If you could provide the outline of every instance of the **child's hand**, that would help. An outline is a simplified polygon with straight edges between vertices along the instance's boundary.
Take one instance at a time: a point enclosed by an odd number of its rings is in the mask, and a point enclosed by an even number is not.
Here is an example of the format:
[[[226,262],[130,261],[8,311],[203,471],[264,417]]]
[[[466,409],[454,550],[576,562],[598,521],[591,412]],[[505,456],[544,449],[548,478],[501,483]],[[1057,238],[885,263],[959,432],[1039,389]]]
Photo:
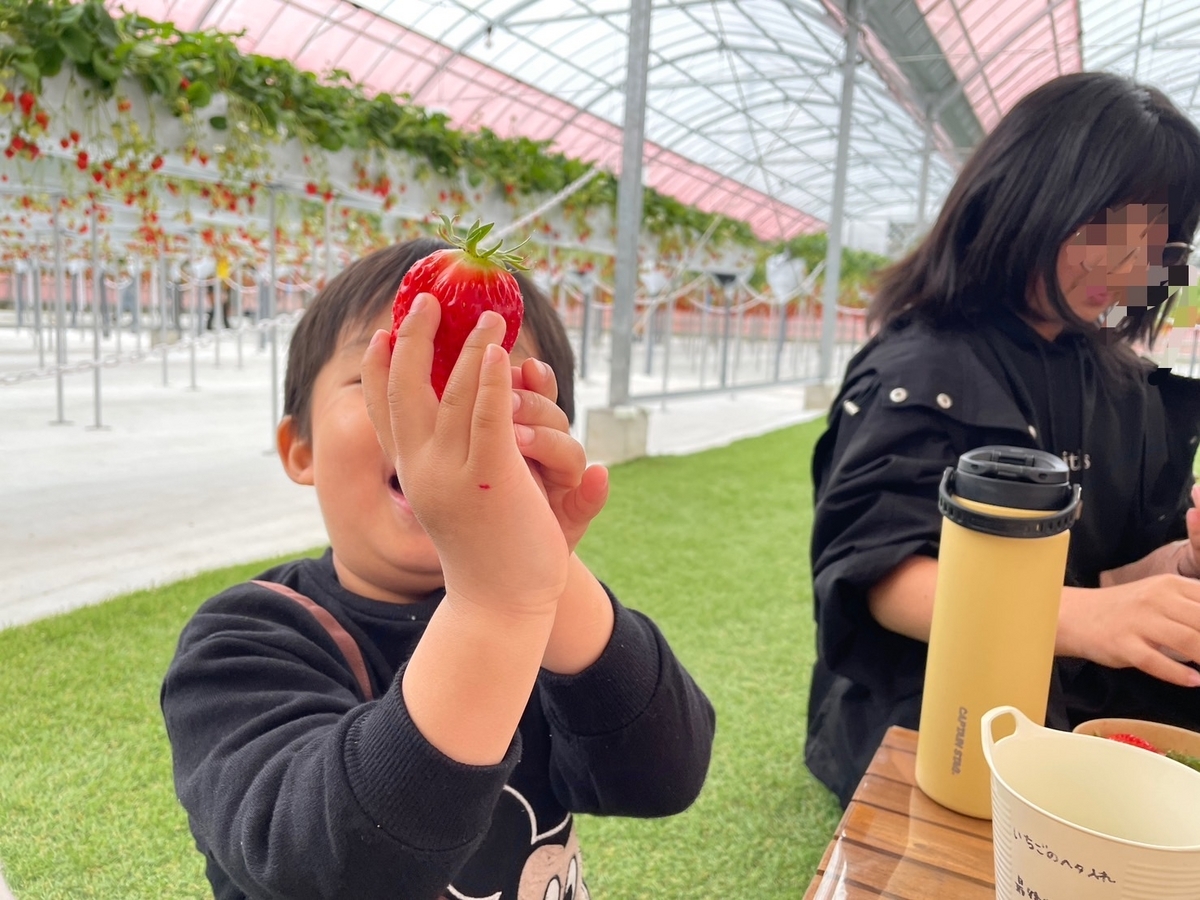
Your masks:
[[[570,426],[565,413],[556,405],[557,385],[553,370],[547,364],[528,358],[520,367],[511,369],[515,409],[513,419],[517,445],[543,486],[548,501],[561,527],[570,551],[574,551],[591,522],[604,506],[608,495],[608,472],[600,465],[587,466],[585,452],[569,431]]]
[[[430,295],[420,296],[401,325],[389,366],[387,332],[376,333],[362,363],[363,390],[370,417],[385,452],[395,463],[401,487],[416,516],[438,550],[448,592],[484,607],[512,612],[552,611],[566,584],[569,552],[562,529],[519,450],[514,435],[510,359],[499,345],[505,326],[501,316],[486,311],[468,338],[439,403],[430,381],[434,337],[440,318],[440,304]]]

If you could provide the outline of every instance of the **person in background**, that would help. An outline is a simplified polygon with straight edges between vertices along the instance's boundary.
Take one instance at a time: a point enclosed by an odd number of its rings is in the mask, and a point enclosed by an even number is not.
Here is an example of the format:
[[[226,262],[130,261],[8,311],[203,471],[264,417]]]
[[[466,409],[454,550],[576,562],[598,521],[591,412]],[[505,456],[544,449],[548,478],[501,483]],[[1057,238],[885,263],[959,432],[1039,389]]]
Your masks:
[[[650,619],[622,605],[572,552],[607,499],[607,476],[571,437],[573,358],[560,318],[528,279],[518,276],[527,311],[512,360],[498,345],[506,327],[498,314],[486,311],[468,340],[440,403],[429,384],[434,335],[441,315],[437,297],[420,295],[388,351],[392,298],[409,266],[445,244],[423,239],[382,250],[349,266],[316,297],[292,337],[277,450],[291,479],[315,488],[332,547],[322,557],[286,563],[208,600],[186,626],[163,683],[161,701],[173,757],[175,784],[217,900],[326,898],[543,900],[588,897],[573,814],[664,816],[681,812],[697,798],[706,777],[716,722],[712,707]]]
[[[846,805],[889,725],[918,726],[941,525],[936,496],[942,473],[963,453],[989,443],[1038,448],[1062,457],[1082,491],[1082,516],[1072,529],[1047,724],[1064,729],[1096,716],[1129,716],[1200,729],[1200,513],[1194,507],[1192,466],[1200,431],[1200,385],[1160,369],[1137,353],[1161,330],[1186,268],[1200,214],[1200,132],[1162,93],[1112,74],[1080,73],[1054,79],[1021,99],[983,140],[962,169],[933,228],[912,253],[885,273],[868,313],[875,335],[851,361],[812,461],[816,508],[810,545],[818,642],[808,709],[807,766]]]

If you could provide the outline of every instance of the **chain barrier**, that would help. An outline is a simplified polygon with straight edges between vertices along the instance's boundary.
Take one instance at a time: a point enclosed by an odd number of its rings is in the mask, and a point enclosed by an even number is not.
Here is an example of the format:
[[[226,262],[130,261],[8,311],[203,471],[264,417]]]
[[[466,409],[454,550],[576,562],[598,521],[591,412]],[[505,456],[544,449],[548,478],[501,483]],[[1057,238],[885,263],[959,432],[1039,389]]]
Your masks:
[[[159,356],[164,345],[160,343],[140,350],[104,355],[99,360],[92,358],[64,365],[57,365],[7,374],[0,374],[0,386],[8,386],[45,378],[52,378],[60,373],[65,374],[88,371],[98,368],[114,368],[124,363],[135,363]],[[198,337],[192,336],[184,337],[166,346],[168,352],[188,349],[194,344],[197,348],[210,347],[220,336],[259,332],[268,333],[274,328],[285,327],[296,324],[305,311],[298,310],[253,324],[242,323],[238,328],[223,329],[220,335],[211,333]]]

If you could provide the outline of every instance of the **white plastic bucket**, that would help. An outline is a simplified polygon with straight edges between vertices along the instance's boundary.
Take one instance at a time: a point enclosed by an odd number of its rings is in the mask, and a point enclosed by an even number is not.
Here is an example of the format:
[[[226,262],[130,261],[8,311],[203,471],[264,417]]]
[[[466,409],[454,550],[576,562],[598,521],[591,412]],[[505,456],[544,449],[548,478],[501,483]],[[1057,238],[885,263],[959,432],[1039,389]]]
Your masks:
[[[991,772],[997,900],[1198,900],[1200,896],[1200,772],[1147,750],[1092,736],[1052,730],[1036,725],[1013,706],[991,709],[982,718],[983,752]],[[1015,732],[995,741],[992,723],[1007,716],[1015,720]]]

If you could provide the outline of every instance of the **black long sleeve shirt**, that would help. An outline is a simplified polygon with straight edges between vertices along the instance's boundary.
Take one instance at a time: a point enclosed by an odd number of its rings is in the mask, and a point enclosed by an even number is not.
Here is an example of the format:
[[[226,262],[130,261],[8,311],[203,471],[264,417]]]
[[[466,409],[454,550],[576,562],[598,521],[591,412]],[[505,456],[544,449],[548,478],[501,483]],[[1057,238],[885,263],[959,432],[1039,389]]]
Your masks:
[[[647,817],[679,813],[696,799],[706,775],[715,725],[714,710],[649,619],[613,600],[614,634],[599,660],[575,677],[541,673],[506,757],[496,766],[468,766],[444,756],[423,737],[407,714],[399,678],[441,596],[410,606],[362,599],[340,587],[328,551],[323,558],[294,561],[259,576],[309,597],[333,615],[362,651],[376,700],[365,700],[345,655],[309,611],[286,597],[252,582],[236,586],[206,602],[185,628],[162,687],[161,702],[173,755],[175,783],[217,900],[259,900],[491,898],[498,900],[541,900],[557,879],[557,897],[587,898],[572,812]]]
[[[889,725],[918,726],[927,645],[884,629],[868,611],[868,589],[911,555],[938,556],[941,522],[936,493],[943,473],[964,452],[993,443],[1044,449],[1064,458],[1082,489],[1082,516],[1072,529],[1066,577],[1069,584],[1095,588],[1100,573],[1135,561],[1168,541],[1186,537],[1185,512],[1191,504],[1192,462],[1200,435],[1200,382],[1150,368],[1122,380],[1104,372],[1084,336],[1068,335],[1049,343],[1010,315],[965,331],[935,330],[918,322],[893,326],[865,346],[850,363],[813,458],[815,506],[811,550],[818,643],[809,703],[806,760],[813,773],[847,803]],[[1200,725],[1200,693],[1161,682],[1137,670],[1114,670],[1081,660],[1057,660],[1047,723],[1063,729],[1100,715],[1155,719],[1194,728]]]

